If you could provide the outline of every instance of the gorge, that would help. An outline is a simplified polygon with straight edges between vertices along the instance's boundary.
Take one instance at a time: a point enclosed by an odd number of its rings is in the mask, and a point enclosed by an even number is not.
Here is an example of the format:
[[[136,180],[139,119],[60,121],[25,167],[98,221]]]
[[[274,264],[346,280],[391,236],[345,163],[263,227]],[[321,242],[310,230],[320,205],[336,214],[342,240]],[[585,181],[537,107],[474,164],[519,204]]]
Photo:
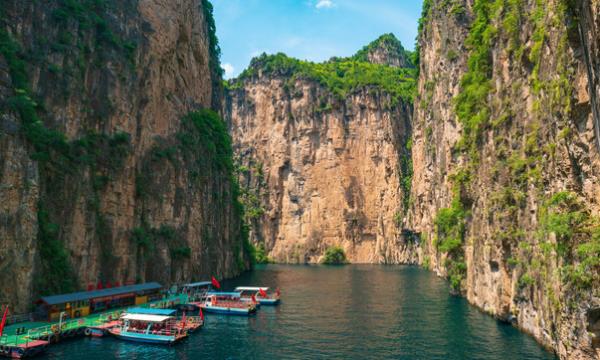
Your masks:
[[[352,56],[315,63],[278,54],[257,56],[239,77],[223,82],[211,3],[207,0],[48,0],[32,2],[6,0],[0,10],[0,301],[25,312],[38,295],[84,289],[88,284],[157,281],[170,285],[211,276],[233,277],[252,267],[253,260],[298,264],[320,263],[326,250],[340,246],[351,263],[420,265],[449,280],[453,292],[501,321],[513,324],[565,359],[600,359],[600,352],[600,1],[590,0],[425,0],[415,52],[407,51],[391,33],[382,36]]]

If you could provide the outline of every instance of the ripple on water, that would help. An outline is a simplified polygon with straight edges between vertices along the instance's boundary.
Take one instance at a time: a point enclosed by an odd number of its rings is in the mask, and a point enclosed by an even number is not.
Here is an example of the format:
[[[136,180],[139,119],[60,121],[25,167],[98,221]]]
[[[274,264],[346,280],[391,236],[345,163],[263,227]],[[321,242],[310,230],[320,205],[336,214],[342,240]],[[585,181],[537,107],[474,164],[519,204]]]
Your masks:
[[[376,359],[474,359],[490,360],[503,359],[556,359],[531,338],[504,324],[498,322],[468,305],[464,299],[449,296],[447,283],[428,272],[415,267],[354,265],[338,267],[269,265],[261,267],[236,279],[222,282],[225,288],[232,288],[239,285],[263,285],[281,288],[283,301],[279,307],[262,307],[256,316],[250,318],[207,315],[205,328],[179,345],[169,348],[128,343],[109,338],[71,341],[51,348],[47,358],[58,359],[245,359],[348,359],[353,358]]]

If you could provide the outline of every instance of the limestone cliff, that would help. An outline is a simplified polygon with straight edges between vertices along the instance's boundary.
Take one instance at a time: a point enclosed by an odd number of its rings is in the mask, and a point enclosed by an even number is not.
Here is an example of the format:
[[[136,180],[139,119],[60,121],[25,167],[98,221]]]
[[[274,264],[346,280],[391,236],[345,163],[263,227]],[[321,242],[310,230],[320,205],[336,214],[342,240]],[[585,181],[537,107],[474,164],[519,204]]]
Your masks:
[[[385,65],[376,65],[357,59],[333,59],[328,63],[316,64],[291,59],[282,54],[257,57],[239,79],[231,81],[227,99],[226,111],[235,151],[239,157],[242,187],[247,189],[244,197],[250,220],[252,241],[276,261],[298,263],[317,262],[328,247],[341,245],[352,263],[395,263],[412,261],[403,244],[399,242],[410,179],[409,147],[413,76],[411,71],[387,65],[400,65],[409,60],[395,37],[396,48],[379,40],[361,54],[368,58],[372,54],[386,54],[378,57]],[[389,87],[380,80],[389,81]]]
[[[472,303],[501,319],[512,322],[558,352],[561,358],[590,359],[600,357],[600,283],[599,279],[600,253],[600,174],[598,88],[599,1],[530,0],[516,1],[463,0],[443,1],[425,1],[420,38],[420,74],[413,126],[413,152],[414,174],[408,226],[421,234],[420,262],[450,279],[453,287]]]
[[[3,1],[0,11],[0,303],[9,303],[19,311],[27,310],[35,295],[73,290],[100,281],[114,283],[157,280],[166,284],[209,276],[232,276],[248,266],[236,184],[232,180],[231,145],[224,124],[211,109],[219,110],[221,102],[221,73],[211,5],[207,0],[37,1]]]

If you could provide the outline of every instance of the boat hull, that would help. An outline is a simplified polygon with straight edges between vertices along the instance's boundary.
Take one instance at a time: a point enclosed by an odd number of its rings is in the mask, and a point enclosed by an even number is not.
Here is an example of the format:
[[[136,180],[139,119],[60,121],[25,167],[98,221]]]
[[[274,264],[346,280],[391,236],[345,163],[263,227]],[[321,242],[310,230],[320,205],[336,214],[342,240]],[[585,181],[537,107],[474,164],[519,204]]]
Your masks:
[[[28,358],[36,356],[44,352],[48,346],[48,342],[39,340],[34,340],[26,344],[11,346],[0,346],[0,356],[9,358],[16,359]]]
[[[256,309],[233,308],[214,306],[200,306],[204,312],[210,313],[230,315],[249,316],[255,313]]]
[[[263,305],[272,306],[278,305],[280,301],[280,299],[263,299],[259,298],[258,300],[259,304]]]
[[[165,335],[145,334],[126,332],[117,332],[109,331],[112,335],[122,340],[133,342],[147,343],[151,344],[170,345],[175,343],[184,338],[183,336],[169,336]]]

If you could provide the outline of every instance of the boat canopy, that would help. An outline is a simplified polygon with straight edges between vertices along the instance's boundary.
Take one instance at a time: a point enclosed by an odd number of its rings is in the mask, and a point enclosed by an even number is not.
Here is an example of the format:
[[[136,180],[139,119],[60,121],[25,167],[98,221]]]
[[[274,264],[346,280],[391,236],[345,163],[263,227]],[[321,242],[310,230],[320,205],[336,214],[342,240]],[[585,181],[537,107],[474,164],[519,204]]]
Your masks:
[[[240,292],[207,292],[206,296],[225,296],[240,297]]]
[[[142,314],[126,313],[128,314],[124,314],[121,318],[124,320],[130,320],[148,322],[160,323],[172,318],[171,316],[155,315],[146,314]]]
[[[238,287],[234,289],[236,292],[251,291],[255,291],[257,292],[261,290],[261,289],[266,292],[267,291],[270,289],[267,287]]]
[[[157,291],[162,289],[162,285],[156,282],[152,282],[150,283],[140,284],[109,288],[98,290],[88,291],[66,294],[47,296],[42,297],[40,300],[48,305],[54,305],[72,302],[88,300],[99,298],[122,295],[131,293],[132,294],[148,291]]]
[[[212,284],[212,282],[208,281],[204,281],[200,282],[190,283],[183,285],[183,287],[190,288],[202,287],[207,286],[211,286]]]
[[[136,307],[138,308],[133,308],[127,309],[127,313],[130,314],[140,314],[155,315],[170,316],[174,315],[177,311],[173,309],[166,309],[146,308],[142,308]]]

